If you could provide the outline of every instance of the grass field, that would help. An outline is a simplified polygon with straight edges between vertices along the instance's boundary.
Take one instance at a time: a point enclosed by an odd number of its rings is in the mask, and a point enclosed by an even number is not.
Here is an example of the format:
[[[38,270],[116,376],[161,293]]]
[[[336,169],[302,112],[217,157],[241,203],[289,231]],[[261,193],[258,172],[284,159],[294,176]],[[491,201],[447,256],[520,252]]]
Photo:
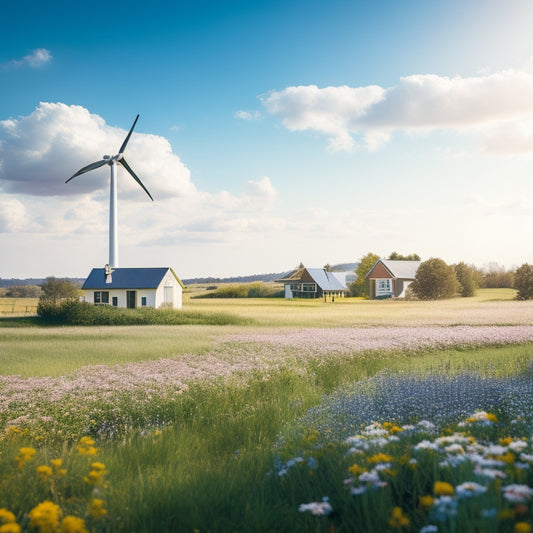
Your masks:
[[[343,300],[334,303],[274,300],[185,300],[185,308],[207,313],[224,312],[253,320],[248,326],[36,327],[13,327],[10,317],[0,320],[0,527],[14,523],[23,531],[106,531],[247,532],[342,531],[467,532],[531,532],[533,493],[533,302],[513,301],[514,291],[485,290],[474,298],[437,302],[416,302]]]

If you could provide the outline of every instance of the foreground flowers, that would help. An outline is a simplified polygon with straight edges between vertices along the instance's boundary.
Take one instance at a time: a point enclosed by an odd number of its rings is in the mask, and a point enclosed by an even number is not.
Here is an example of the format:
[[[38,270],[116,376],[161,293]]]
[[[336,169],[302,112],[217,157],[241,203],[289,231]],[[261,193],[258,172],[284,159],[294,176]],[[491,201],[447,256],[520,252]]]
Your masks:
[[[373,423],[365,427],[361,432],[346,439],[344,446],[320,443],[320,438],[311,447],[305,438],[305,446],[297,458],[280,465],[283,480],[294,475],[302,482],[309,470],[309,491],[315,478],[326,476],[334,480],[332,472],[321,471],[322,465],[330,469],[337,463],[344,463],[344,479],[337,487],[331,486],[330,498],[317,502],[300,505],[299,512],[308,511],[314,516],[328,516],[334,529],[342,527],[361,531],[402,530],[422,533],[459,531],[463,533],[480,531],[493,532],[531,533],[533,494],[533,438],[499,436],[506,428],[497,422],[499,418],[495,414],[478,411],[453,427],[440,428],[425,419],[413,425],[401,425],[389,423]],[[365,516],[371,516],[374,524],[365,523]],[[347,505],[346,494],[352,497],[353,504]],[[310,471],[309,464],[314,464],[314,470]]]
[[[87,464],[97,452],[94,439],[83,436],[72,450],[69,470],[63,467],[63,459],[55,458],[32,467],[31,464],[46,457],[46,452],[32,447],[20,447],[11,459],[16,465],[16,469],[3,462],[4,457],[0,454],[0,505],[8,501],[5,489],[10,489],[12,506],[19,507],[17,514],[6,507],[0,508],[0,533],[87,533],[107,527],[105,522],[107,514],[104,500],[93,497],[96,493],[100,494],[106,485],[103,483],[107,470],[103,463],[97,461]],[[30,508],[24,508],[23,502],[33,499],[40,502]],[[19,490],[20,503],[16,498]],[[27,494],[32,494],[30,499],[26,498]],[[74,491],[76,497],[71,496]]]

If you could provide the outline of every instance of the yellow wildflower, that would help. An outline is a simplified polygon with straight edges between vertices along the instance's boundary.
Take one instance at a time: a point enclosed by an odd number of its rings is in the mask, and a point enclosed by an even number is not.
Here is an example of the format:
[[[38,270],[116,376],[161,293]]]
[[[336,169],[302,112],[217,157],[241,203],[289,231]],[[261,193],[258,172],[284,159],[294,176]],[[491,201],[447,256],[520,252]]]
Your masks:
[[[37,477],[45,481],[52,477],[53,473],[53,471],[51,467],[46,465],[41,465],[36,468]]]
[[[409,526],[409,518],[405,515],[400,507],[394,507],[391,516],[389,520],[389,524],[392,528],[399,529],[405,526]]]
[[[78,453],[81,455],[95,455],[97,452],[97,448],[93,447],[95,442],[91,437],[85,436],[81,438],[79,443],[77,447]]]
[[[525,522],[516,522],[514,526],[513,533],[531,533],[532,529],[531,525],[529,523]]]
[[[85,521],[81,518],[70,515],[64,518],[61,524],[61,533],[89,533],[85,525]]]
[[[11,523],[15,522],[16,520],[15,514],[5,508],[0,508],[0,525]]]
[[[433,491],[435,495],[440,496],[453,496],[454,494],[454,489],[452,485],[446,482],[438,481],[434,482],[434,487]]]
[[[44,501],[31,510],[29,514],[30,520],[30,527],[35,529],[40,533],[54,533],[58,530],[61,513],[59,506],[50,501]]]
[[[105,472],[105,468],[106,468],[104,464],[100,462],[95,462],[91,464],[91,468],[96,471],[101,472]]]
[[[19,449],[19,454],[14,458],[20,468],[22,469],[26,463],[32,460],[36,453],[35,449],[31,447],[23,447]]]
[[[433,504],[434,502],[434,498],[430,495],[419,496],[419,502],[420,506],[426,509],[430,508]]]
[[[394,434],[398,433],[402,431],[402,428],[392,423],[388,422],[384,422],[382,425],[383,429],[387,430],[390,434]]]
[[[0,526],[0,533],[20,533],[21,531],[21,526],[14,522],[12,522]]]
[[[61,468],[63,463],[61,458],[57,459],[54,459],[50,461],[53,467],[54,471],[54,475],[59,478],[60,477],[62,477],[66,475],[67,470],[63,468]]]
[[[107,514],[107,510],[104,507],[104,501],[100,499],[94,498],[90,503],[88,508],[88,512],[94,519],[103,518]]]
[[[506,437],[504,438],[500,438],[499,440],[499,444],[503,446],[507,446],[511,444],[513,441],[511,437]]]
[[[374,455],[366,458],[367,462],[372,463],[383,463],[392,461],[392,456],[385,454],[380,452],[380,453]]]
[[[357,476],[366,471],[356,463],[354,464],[348,468],[349,471],[352,475]]]

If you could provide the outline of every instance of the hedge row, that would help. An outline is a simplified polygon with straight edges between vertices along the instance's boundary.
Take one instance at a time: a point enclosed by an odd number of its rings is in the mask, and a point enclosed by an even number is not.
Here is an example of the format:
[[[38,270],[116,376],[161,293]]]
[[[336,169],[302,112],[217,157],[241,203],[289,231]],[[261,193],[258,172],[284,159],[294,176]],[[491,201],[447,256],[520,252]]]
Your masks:
[[[57,303],[47,300],[40,300],[37,309],[37,313],[41,319],[51,323],[82,326],[107,325],[184,325],[189,324],[212,325],[243,325],[252,324],[252,320],[225,313],[206,313],[169,309],[157,309],[149,307],[132,309],[127,309],[104,305],[95,305],[85,302],[80,302],[76,300],[68,299]]]

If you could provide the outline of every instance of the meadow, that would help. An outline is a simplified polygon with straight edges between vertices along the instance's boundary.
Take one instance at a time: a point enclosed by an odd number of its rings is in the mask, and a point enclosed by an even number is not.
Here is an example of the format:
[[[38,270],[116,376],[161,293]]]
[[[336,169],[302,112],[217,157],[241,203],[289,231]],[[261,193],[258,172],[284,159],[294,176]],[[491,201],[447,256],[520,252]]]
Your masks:
[[[512,290],[484,290],[473,298],[434,302],[375,302],[346,299],[333,303],[263,299],[230,300],[186,299],[186,309],[202,314],[225,313],[248,320],[242,325],[61,327],[19,323],[9,315],[0,320],[0,531],[167,531],[208,532],[318,531],[531,532],[533,487],[533,302],[514,302]]]

